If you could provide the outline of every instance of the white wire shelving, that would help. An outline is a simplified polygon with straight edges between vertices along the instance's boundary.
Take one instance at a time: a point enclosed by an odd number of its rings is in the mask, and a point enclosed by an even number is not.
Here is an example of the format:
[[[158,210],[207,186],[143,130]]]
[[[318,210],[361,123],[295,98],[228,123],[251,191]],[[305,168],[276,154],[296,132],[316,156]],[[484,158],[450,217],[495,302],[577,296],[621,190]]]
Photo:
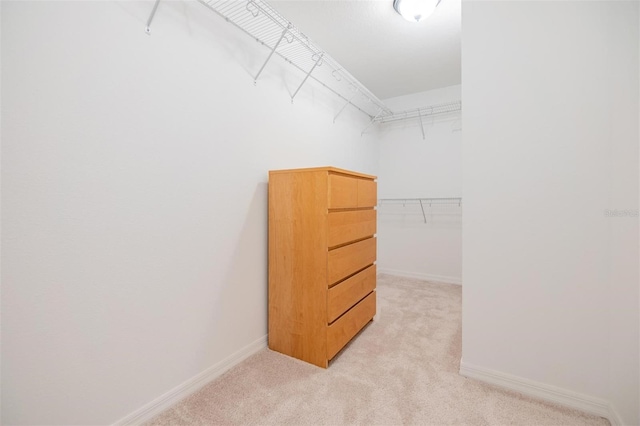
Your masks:
[[[395,121],[419,118],[418,119],[451,113],[459,112],[462,108],[462,104],[460,100],[450,102],[418,108],[394,112],[388,115],[377,117],[376,121],[380,123],[387,123]]]
[[[275,54],[302,72],[304,76],[291,96],[292,102],[308,79],[312,79],[342,99],[345,103],[334,118],[334,122],[347,106],[351,105],[368,116],[372,120],[376,117],[392,113],[381,101],[328,54],[264,0],[199,0],[197,1],[257,41],[268,49],[263,64],[254,76],[254,84]]]
[[[461,110],[461,101],[457,101],[397,112],[392,111],[387,106],[329,55],[264,0],[198,0],[202,5],[245,33],[267,48],[264,61],[253,77],[255,84],[275,54],[304,74],[300,82],[291,95],[292,102],[306,82],[311,79],[335,94],[345,102],[333,118],[334,122],[348,106],[352,106],[369,117],[370,121],[361,134],[374,124],[382,124],[402,120],[419,119],[423,137],[425,138],[423,118],[454,112]],[[150,35],[150,28],[160,0],[156,0],[144,30]]]
[[[381,212],[385,212],[386,208],[393,207],[409,208],[418,213],[421,213],[425,224],[428,220],[426,217],[436,215],[451,215],[460,214],[462,206],[462,197],[446,197],[444,198],[386,198],[378,200],[378,207]]]
[[[422,133],[423,140],[426,139],[423,120],[428,118],[460,112],[462,108],[462,104],[461,100],[418,108],[401,111],[393,112],[390,114],[382,116],[376,118],[375,121],[382,124],[400,121],[417,119]]]

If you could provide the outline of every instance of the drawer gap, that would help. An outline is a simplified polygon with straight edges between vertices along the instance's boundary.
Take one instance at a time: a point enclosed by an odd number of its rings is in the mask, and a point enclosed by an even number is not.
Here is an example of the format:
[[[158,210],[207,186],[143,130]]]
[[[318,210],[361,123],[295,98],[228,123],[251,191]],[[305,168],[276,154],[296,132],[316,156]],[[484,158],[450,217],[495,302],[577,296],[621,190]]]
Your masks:
[[[352,207],[348,208],[329,208],[328,211],[329,213],[334,212],[354,211],[374,210],[378,210],[376,208],[368,207]]]
[[[356,302],[351,306],[342,314],[333,321],[329,323],[328,324],[328,325],[332,325],[333,324],[340,319],[346,314],[354,307],[363,300],[376,291],[374,290],[369,293]]]
[[[329,247],[328,246],[328,251],[330,251],[355,243],[372,238],[377,234],[373,234],[357,239],[344,243]]]
[[[374,264],[372,263],[355,272],[348,276],[328,286],[328,288],[332,288],[345,281],[360,273],[361,272],[370,267]]]

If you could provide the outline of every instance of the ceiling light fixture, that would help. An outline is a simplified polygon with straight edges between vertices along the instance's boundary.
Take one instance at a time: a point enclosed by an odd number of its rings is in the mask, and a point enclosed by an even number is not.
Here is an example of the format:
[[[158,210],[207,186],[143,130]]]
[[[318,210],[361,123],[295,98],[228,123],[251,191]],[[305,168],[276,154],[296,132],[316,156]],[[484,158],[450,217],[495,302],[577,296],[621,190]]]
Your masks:
[[[405,19],[412,22],[418,22],[429,17],[435,10],[441,0],[393,0],[393,8]]]

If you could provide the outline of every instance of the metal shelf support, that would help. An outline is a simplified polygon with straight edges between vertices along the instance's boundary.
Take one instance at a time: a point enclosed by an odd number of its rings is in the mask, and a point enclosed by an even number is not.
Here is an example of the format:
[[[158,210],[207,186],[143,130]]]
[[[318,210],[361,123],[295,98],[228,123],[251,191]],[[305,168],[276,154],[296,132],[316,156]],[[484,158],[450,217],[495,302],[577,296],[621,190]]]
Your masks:
[[[423,138],[426,138],[423,119],[426,117],[449,113],[461,110],[461,101],[398,112],[393,111],[330,56],[285,18],[265,0],[197,0],[203,5],[271,51],[253,79],[255,84],[275,54],[306,75],[291,97],[292,102],[304,85],[311,79],[346,102],[333,118],[334,123],[349,104],[367,116],[372,121],[361,133],[361,137],[369,127],[376,123],[385,123],[399,120],[416,119],[420,120]],[[146,24],[145,30],[146,34],[151,34],[151,26],[161,0],[156,0]],[[314,71],[323,64],[322,70]],[[288,43],[283,43],[284,38]]]
[[[151,32],[152,31],[150,27],[158,7],[160,0],[156,0],[150,15],[148,19],[146,24],[145,31],[149,36]]]
[[[383,111],[381,109],[371,120],[369,124],[362,130],[361,135],[362,136],[363,136],[366,130],[373,125],[377,118],[381,115]]]
[[[338,118],[347,106],[352,103],[353,98],[356,96],[357,92],[350,97],[344,105],[334,117],[333,119],[333,123],[335,123],[337,118]]]
[[[422,124],[422,118],[431,117],[458,112],[462,110],[462,104],[460,100],[450,102],[402,111],[395,111],[377,118],[377,121],[381,123],[386,123],[410,119],[419,119]]]
[[[378,210],[381,212],[385,212],[386,206],[398,205],[404,208],[410,206],[415,206],[411,211],[412,214],[421,214],[425,224],[428,222],[427,215],[440,214],[452,214],[459,215],[461,212],[462,202],[462,198],[458,197],[449,197],[447,198],[387,198],[378,200]],[[419,211],[417,208],[419,206]]]
[[[260,75],[273,55],[288,31],[289,31],[291,27],[290,23],[282,32],[279,39],[278,40],[272,49],[270,53],[266,59],[264,63],[254,78],[254,86],[257,82],[257,80]]]
[[[315,68],[321,64],[322,60],[324,54],[320,54],[314,64],[305,77],[299,86],[296,90],[291,97],[291,102],[293,103],[294,98],[307,80]]]
[[[425,139],[425,134],[423,122],[421,114],[419,110],[420,127],[422,133],[422,137],[424,141]],[[425,219],[425,224],[426,222],[426,217]]]

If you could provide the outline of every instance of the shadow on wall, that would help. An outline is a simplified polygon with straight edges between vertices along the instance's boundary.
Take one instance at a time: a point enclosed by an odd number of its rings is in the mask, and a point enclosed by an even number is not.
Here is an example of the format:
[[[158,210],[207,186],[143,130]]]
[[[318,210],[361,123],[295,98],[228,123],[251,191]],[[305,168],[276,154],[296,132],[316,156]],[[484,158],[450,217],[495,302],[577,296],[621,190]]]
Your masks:
[[[305,77],[304,72],[290,65],[276,54],[271,56],[271,47],[258,41],[235,26],[228,23],[215,12],[200,4],[191,5],[184,2],[169,2],[169,7],[173,7],[172,14],[179,15],[187,33],[191,36],[198,34],[193,28],[203,30],[210,36],[203,42],[210,43],[212,47],[221,47],[227,58],[245,72],[248,77],[246,81],[248,87],[261,81],[270,81],[277,87],[287,92],[290,99]],[[307,88],[306,92],[311,91],[311,98],[314,98],[313,90]],[[290,39],[286,38],[285,44]]]
[[[251,79],[246,80],[250,83],[269,53],[270,49],[257,43],[253,38],[247,36],[203,5],[197,2],[173,1],[171,2],[160,2],[151,22],[149,34],[145,34],[145,27],[153,9],[153,2],[117,2],[115,5],[139,22],[140,34],[146,37],[166,37],[170,28],[172,32],[176,26],[190,38],[192,43],[199,42],[209,44],[214,52],[221,48],[228,60],[237,63]],[[208,35],[209,37],[197,39],[202,34]]]

